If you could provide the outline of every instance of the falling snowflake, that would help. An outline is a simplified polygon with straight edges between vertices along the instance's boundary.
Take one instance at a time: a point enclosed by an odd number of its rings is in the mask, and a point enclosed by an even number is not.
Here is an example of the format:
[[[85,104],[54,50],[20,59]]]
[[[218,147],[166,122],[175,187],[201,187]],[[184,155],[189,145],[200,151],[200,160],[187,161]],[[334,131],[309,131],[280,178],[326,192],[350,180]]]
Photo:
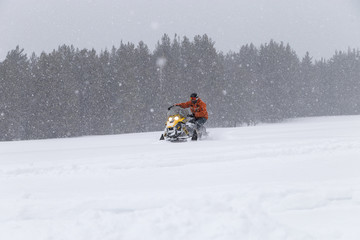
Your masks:
[[[165,57],[161,57],[157,59],[156,64],[158,67],[162,69],[163,68],[164,68],[167,62],[167,59]]]
[[[154,30],[158,30],[160,25],[159,24],[158,22],[154,21],[152,21],[150,25],[151,29]]]

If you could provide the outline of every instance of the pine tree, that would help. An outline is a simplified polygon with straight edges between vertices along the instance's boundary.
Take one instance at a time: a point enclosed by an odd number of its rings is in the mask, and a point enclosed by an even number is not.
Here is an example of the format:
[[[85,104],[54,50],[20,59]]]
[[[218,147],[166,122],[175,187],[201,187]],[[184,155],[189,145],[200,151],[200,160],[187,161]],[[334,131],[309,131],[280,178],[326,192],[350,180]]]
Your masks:
[[[28,77],[29,75],[29,61],[23,49],[18,46],[16,48],[8,53],[2,65],[2,72],[0,93],[1,99],[1,111],[0,112],[2,121],[0,126],[1,130],[1,140],[19,140],[28,138],[29,132],[31,125],[27,116],[31,114],[30,110],[33,99],[33,94],[32,92],[33,88],[32,83]]]

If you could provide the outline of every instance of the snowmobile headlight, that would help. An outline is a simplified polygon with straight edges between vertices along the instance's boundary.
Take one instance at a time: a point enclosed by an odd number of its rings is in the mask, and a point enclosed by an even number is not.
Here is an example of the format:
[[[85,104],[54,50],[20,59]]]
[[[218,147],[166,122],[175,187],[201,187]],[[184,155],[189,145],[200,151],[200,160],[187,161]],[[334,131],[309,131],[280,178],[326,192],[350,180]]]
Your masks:
[[[177,116],[173,119],[178,120],[180,118]]]
[[[168,119],[170,122],[174,120],[173,119],[172,117],[168,117],[170,118]]]

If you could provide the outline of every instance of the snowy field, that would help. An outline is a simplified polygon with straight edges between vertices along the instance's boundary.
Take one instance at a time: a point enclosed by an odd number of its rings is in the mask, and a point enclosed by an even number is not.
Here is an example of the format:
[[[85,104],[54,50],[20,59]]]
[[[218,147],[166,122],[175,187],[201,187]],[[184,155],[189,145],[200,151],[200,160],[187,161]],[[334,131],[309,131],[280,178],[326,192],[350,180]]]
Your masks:
[[[209,129],[210,137],[205,141],[180,143],[159,142],[160,132],[150,133],[86,137],[66,139],[12,142],[0,142],[0,240],[227,240],[249,239],[253,240],[312,239],[330,240],[335,239],[360,240],[360,116],[342,116],[290,120],[285,123],[262,125],[254,127],[219,129]]]

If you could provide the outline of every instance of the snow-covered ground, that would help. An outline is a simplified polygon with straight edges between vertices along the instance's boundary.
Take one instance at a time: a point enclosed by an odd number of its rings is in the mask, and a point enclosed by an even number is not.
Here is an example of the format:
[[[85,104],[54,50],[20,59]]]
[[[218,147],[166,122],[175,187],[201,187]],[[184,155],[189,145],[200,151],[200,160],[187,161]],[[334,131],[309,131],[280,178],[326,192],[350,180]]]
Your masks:
[[[100,136],[65,139],[0,143],[0,240],[128,240],[132,239],[155,240],[225,240],[229,239],[274,240],[288,239],[359,240],[360,234],[360,116],[341,116],[290,120],[285,123],[240,128],[210,129],[210,139],[197,142],[173,143],[157,141],[161,132],[110,136]]]

